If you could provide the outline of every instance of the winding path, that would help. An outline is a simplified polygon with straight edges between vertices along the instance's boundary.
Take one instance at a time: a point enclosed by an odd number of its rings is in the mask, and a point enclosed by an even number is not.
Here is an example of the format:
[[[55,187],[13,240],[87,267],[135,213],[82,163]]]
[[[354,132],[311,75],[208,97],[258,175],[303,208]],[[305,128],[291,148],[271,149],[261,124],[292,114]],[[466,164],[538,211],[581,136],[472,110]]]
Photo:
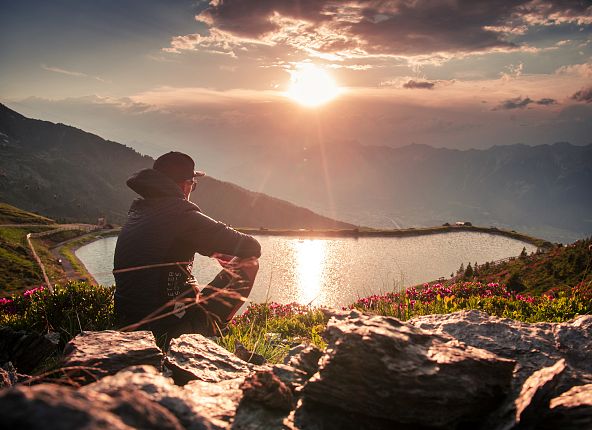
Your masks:
[[[13,227],[17,228],[30,227],[47,227],[51,230],[35,233],[28,233],[26,236],[27,243],[37,264],[39,265],[45,282],[50,291],[53,291],[53,285],[49,280],[45,266],[38,255],[31,239],[47,236],[61,231],[78,230],[85,230],[89,232],[84,235],[78,236],[66,241],[62,242],[51,248],[51,253],[55,258],[60,260],[65,273],[66,280],[80,280],[80,274],[74,268],[68,258],[61,254],[61,250],[64,245],[74,240],[78,240],[82,237],[86,236],[98,228],[97,226],[89,224],[61,224],[57,225],[45,224],[1,224],[0,227]]]

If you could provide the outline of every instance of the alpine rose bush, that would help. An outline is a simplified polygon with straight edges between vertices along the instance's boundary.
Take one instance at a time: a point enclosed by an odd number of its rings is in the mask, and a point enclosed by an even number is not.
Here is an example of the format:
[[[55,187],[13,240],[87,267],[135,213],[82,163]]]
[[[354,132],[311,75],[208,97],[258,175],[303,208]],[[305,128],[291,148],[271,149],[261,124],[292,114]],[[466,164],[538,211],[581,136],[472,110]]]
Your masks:
[[[478,309],[499,317],[505,317],[527,322],[553,321],[557,322],[569,320],[579,315],[592,313],[592,286],[582,283],[570,291],[551,292],[541,296],[524,295],[509,291],[506,287],[497,283],[464,282],[449,285],[439,284],[424,284],[423,288],[410,288],[404,291],[371,296],[360,299],[347,308],[383,315],[392,316],[405,320],[422,315],[454,312],[467,309]]]
[[[0,299],[0,326],[9,326],[15,329],[44,333],[50,331],[59,332],[63,344],[84,330],[99,330],[112,329],[114,325],[114,308],[113,301],[114,287],[94,286],[86,283],[72,282],[65,285],[55,285],[53,293],[43,285],[26,291],[22,294]]]

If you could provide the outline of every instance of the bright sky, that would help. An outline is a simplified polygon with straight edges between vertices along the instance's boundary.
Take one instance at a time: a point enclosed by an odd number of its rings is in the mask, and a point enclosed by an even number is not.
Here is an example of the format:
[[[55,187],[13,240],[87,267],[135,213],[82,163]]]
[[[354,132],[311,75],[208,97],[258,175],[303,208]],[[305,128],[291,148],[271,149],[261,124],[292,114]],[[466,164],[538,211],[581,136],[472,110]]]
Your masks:
[[[213,157],[220,146],[243,148],[253,145],[298,144],[308,123],[322,124],[324,139],[357,141],[362,144],[400,146],[414,142],[461,149],[522,142],[533,145],[567,141],[577,144],[592,143],[592,7],[590,1],[500,0],[372,0],[333,1],[325,0],[225,0],[199,1],[171,0],[35,1],[3,1],[0,17],[0,101],[28,116],[71,124],[132,146],[153,156],[171,148],[186,149]]]

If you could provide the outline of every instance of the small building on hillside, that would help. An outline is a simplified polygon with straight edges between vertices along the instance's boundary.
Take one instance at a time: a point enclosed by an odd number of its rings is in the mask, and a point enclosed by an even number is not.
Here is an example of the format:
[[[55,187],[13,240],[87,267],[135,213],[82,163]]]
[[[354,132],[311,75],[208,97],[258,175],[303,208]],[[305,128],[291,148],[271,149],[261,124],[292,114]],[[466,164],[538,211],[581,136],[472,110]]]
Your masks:
[[[459,226],[472,226],[472,223],[467,221],[458,221],[454,223],[456,224],[454,225]]]

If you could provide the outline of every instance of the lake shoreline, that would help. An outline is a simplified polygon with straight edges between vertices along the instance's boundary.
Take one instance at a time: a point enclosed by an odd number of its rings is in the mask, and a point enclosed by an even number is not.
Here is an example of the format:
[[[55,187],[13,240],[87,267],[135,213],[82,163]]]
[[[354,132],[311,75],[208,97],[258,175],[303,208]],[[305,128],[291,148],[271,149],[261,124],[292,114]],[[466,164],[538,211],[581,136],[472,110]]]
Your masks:
[[[118,235],[120,229],[111,229],[107,230],[96,230],[86,234],[74,238],[58,245],[53,248],[57,254],[59,254],[70,261],[72,271],[77,275],[68,280],[78,280],[75,278],[86,278],[92,285],[98,285],[97,281],[88,269],[84,263],[78,256],[76,252],[79,248],[102,239]]]
[[[278,236],[312,238],[335,237],[351,238],[372,237],[408,237],[446,233],[461,232],[478,232],[502,236],[525,242],[537,247],[545,249],[553,248],[554,244],[544,239],[534,237],[520,232],[492,227],[470,226],[465,225],[463,226],[449,225],[451,226],[442,226],[424,227],[400,229],[375,229],[366,227],[351,229],[275,229],[244,227],[232,227],[245,234],[264,236]],[[117,236],[121,228],[117,228],[109,231],[108,236]],[[99,240],[103,237],[98,237],[95,239],[82,243],[81,246],[89,243],[95,240]]]
[[[242,228],[235,228],[239,231],[251,235],[274,236],[302,237],[309,238],[338,237],[350,238],[371,237],[408,237],[457,232],[478,232],[502,236],[518,240],[530,244],[539,248],[547,249],[553,247],[552,243],[543,239],[537,238],[511,230],[500,229],[495,227],[463,226],[454,226],[443,226],[401,229],[376,229],[364,228],[356,229],[322,230],[305,230],[301,229],[295,230],[288,229]]]

